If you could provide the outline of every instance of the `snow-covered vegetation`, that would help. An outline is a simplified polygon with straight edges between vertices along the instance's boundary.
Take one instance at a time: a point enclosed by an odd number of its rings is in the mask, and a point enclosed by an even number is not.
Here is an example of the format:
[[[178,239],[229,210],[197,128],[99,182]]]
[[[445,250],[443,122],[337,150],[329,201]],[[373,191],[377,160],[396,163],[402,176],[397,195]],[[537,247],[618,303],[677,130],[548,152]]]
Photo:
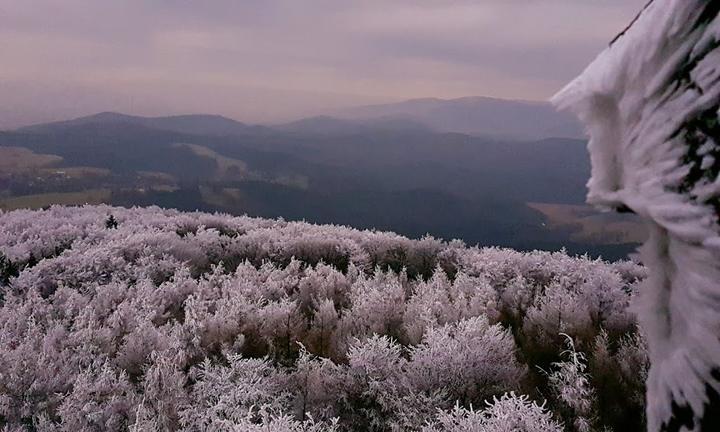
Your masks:
[[[558,253],[469,248],[459,241],[443,242],[429,237],[414,241],[391,233],[355,230],[344,227],[144,208],[129,209],[98,206],[0,213],[0,427],[8,431],[182,430],[191,431],[357,431],[490,432],[618,431],[642,429],[647,352],[630,305],[646,269],[629,262],[610,263]]]

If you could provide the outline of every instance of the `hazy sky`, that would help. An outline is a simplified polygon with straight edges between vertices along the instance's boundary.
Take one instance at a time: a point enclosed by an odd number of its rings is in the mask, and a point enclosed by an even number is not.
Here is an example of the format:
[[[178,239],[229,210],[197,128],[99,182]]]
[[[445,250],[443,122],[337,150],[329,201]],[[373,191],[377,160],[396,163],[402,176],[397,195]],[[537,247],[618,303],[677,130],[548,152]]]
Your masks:
[[[278,121],[328,111],[335,107],[425,97],[449,98],[474,95],[527,99],[545,99],[575,75],[628,23],[647,0],[192,0],[0,0],[0,128],[109,110],[151,115],[200,112],[224,114],[248,122]]]

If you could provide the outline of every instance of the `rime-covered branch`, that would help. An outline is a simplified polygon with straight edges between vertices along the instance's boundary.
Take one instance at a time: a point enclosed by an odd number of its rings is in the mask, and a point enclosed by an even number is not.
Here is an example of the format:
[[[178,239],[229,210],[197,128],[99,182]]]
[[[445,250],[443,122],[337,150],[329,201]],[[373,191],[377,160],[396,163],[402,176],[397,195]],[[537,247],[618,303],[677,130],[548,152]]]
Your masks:
[[[619,36],[585,71],[553,98],[558,107],[572,109],[585,123],[591,138],[589,145],[592,164],[588,201],[600,207],[633,211],[642,217],[650,228],[651,238],[640,250],[642,260],[650,269],[650,275],[641,289],[637,305],[639,319],[648,338],[651,366],[648,382],[647,406],[649,431],[720,431],[720,226],[720,16],[720,0],[655,0],[646,7],[630,27]]]

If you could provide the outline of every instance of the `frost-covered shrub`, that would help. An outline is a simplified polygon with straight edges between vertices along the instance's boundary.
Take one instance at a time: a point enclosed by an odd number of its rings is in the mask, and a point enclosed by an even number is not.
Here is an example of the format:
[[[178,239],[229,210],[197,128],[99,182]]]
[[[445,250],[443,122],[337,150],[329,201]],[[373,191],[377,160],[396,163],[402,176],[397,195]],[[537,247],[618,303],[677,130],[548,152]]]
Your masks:
[[[576,350],[573,340],[565,334],[567,349],[563,352],[564,360],[552,363],[552,371],[547,373],[549,387],[560,407],[564,409],[566,417],[570,420],[574,431],[581,432],[588,432],[592,430],[592,425],[595,421],[593,409],[596,395],[589,382],[590,377],[587,371],[587,359],[583,353]]]
[[[262,406],[265,410],[280,411],[289,404],[289,394],[283,391],[282,381],[270,362],[263,359],[245,359],[236,354],[226,353],[225,360],[227,364],[213,364],[208,358],[201,364],[192,368],[189,375],[195,382],[188,398],[185,402],[179,415],[183,426],[190,430],[214,430],[224,426],[244,423],[252,418],[253,408]]]
[[[463,408],[457,405],[451,411],[440,411],[437,416],[431,424],[423,428],[423,432],[505,432],[509,431],[536,432],[559,432],[563,431],[562,425],[555,421],[545,407],[530,401],[527,396],[516,396],[513,392],[503,395],[499,398],[495,397],[492,402],[488,402],[485,409],[478,411]]]
[[[491,323],[496,323],[500,320],[501,314],[498,299],[498,292],[493,288],[485,277],[479,276],[470,276],[463,271],[459,271],[448,288],[452,306],[451,310],[445,312],[456,315],[456,320],[478,316],[486,316]]]
[[[342,357],[341,349],[338,344],[339,335],[337,335],[340,315],[334,303],[331,299],[326,298],[322,300],[314,300],[312,308],[312,320],[305,340],[310,351],[322,357],[331,358],[336,359]]]
[[[404,315],[404,330],[410,343],[418,343],[422,337],[425,329],[429,327],[445,324],[449,320],[454,321],[456,317],[453,311],[454,307],[450,294],[450,283],[444,271],[438,267],[428,282],[422,281],[418,282],[406,303]]]
[[[288,359],[294,359],[299,351],[296,342],[302,339],[303,334],[306,332],[307,322],[300,312],[299,307],[294,300],[284,299],[278,302],[271,302],[261,307],[251,319],[259,324],[259,334],[267,342],[270,351],[277,360]]]
[[[187,404],[188,396],[185,389],[186,385],[187,375],[181,368],[182,362],[181,358],[168,350],[163,352],[153,352],[151,365],[147,367],[142,380],[141,390],[143,398],[139,408],[144,416],[136,420],[151,419],[162,430],[174,430],[179,427],[181,418],[180,407]]]
[[[68,430],[80,431],[91,430],[102,430],[117,431],[126,429],[135,422],[136,408],[139,402],[140,397],[126,375],[123,371],[117,372],[107,363],[94,364],[78,374],[70,393],[66,395],[58,408],[57,413],[63,426]]]
[[[338,402],[347,394],[348,382],[346,369],[328,359],[311,355],[301,346],[300,355],[288,379],[288,388],[293,397],[294,410],[297,417],[303,419],[307,417],[331,421],[338,413]]]
[[[418,241],[410,241],[406,238],[395,235],[391,236],[384,233],[373,233],[375,236],[369,236],[365,243],[365,247],[369,249],[370,264],[374,267],[379,267],[384,270],[388,269],[398,273],[404,268],[409,276],[414,277],[427,278],[431,276],[438,263],[444,264],[449,270],[453,270],[454,266],[448,254],[440,258],[439,253],[445,248],[441,241],[429,236],[424,237]],[[385,237],[378,240],[372,237]]]
[[[589,359],[588,372],[592,378],[592,384],[595,390],[597,404],[596,409],[598,418],[603,420],[604,424],[611,425],[614,430],[638,430],[642,429],[643,416],[631,415],[643,411],[645,402],[645,384],[649,367],[647,348],[643,339],[640,334],[628,335],[613,343],[609,339],[606,333],[601,333],[596,339]],[[620,399],[615,395],[624,395]]]
[[[485,432],[513,431],[514,430],[528,432],[558,432],[562,430],[561,424],[554,420],[549,412],[545,410],[545,407],[529,400],[527,396],[517,396],[512,393],[499,398],[494,398],[492,402],[488,402],[488,407],[483,411],[486,418],[483,424]]]
[[[315,421],[312,417],[302,421],[296,419],[290,415],[277,413],[265,406],[262,406],[258,408],[252,407],[248,409],[244,417],[230,420],[220,420],[213,422],[209,428],[205,429],[199,429],[192,427],[181,429],[186,431],[205,430],[209,430],[223,432],[238,432],[236,431],[248,432],[334,432],[338,430],[337,423],[337,419],[330,422],[323,422]],[[141,426],[141,430],[157,430],[157,427],[154,423],[148,426],[153,429]]]
[[[416,387],[408,372],[409,365],[403,354],[401,346],[388,337],[375,335],[364,341],[356,340],[350,347],[348,354],[349,368],[347,381],[348,385],[345,408],[354,424],[368,430],[387,430],[398,431],[419,429],[425,419],[429,418],[437,407],[445,405],[447,399],[439,387],[430,391]]]
[[[586,340],[594,335],[584,333],[596,331],[596,327],[593,326],[587,304],[578,296],[566,289],[559,283],[553,282],[546,289],[544,294],[536,297],[531,307],[526,311],[526,315],[523,321],[523,342],[527,350],[533,354],[535,362],[542,364],[556,359],[557,346],[563,343],[562,334],[570,334],[581,337]]]
[[[362,275],[351,285],[349,295],[351,304],[347,313],[343,316],[340,324],[346,334],[365,337],[374,334],[383,334],[392,336],[398,339],[404,339],[402,332],[402,327],[405,305],[406,291],[404,285],[405,274],[398,275],[390,271],[385,272],[378,269],[372,277],[366,277]]]
[[[504,431],[505,424],[529,431],[556,431],[560,420],[576,430],[586,423],[597,429],[634,430],[642,427],[643,384],[648,354],[628,306],[646,271],[633,263],[608,263],[554,253],[468,248],[458,241],[447,243],[430,237],[414,241],[391,233],[301,223],[146,208],[125,209],[97,206],[0,213],[0,261],[7,276],[0,283],[0,426],[12,431],[117,430],[443,431],[448,430]],[[569,335],[586,358],[569,360],[561,331]],[[589,394],[578,407],[562,394],[577,385]],[[118,225],[109,230],[104,223],[112,213]]]
[[[501,394],[506,391],[519,389],[526,370],[516,359],[516,348],[511,333],[498,325],[490,325],[485,317],[475,317],[453,324],[429,328],[420,344],[413,348],[411,353],[410,376],[416,387],[425,391],[441,388],[447,391],[452,400],[458,400],[466,406],[480,403],[496,394]]]

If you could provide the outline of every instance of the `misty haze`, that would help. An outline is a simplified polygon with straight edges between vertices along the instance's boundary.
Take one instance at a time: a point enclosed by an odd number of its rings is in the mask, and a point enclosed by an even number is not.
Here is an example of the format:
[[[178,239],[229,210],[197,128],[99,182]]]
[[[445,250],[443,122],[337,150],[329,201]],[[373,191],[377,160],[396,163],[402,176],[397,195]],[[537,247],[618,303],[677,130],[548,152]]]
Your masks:
[[[0,428],[4,431],[331,431],[504,432],[713,431],[720,427],[720,285],[720,75],[718,2],[706,0],[409,1],[313,0],[186,1],[0,0]]]

